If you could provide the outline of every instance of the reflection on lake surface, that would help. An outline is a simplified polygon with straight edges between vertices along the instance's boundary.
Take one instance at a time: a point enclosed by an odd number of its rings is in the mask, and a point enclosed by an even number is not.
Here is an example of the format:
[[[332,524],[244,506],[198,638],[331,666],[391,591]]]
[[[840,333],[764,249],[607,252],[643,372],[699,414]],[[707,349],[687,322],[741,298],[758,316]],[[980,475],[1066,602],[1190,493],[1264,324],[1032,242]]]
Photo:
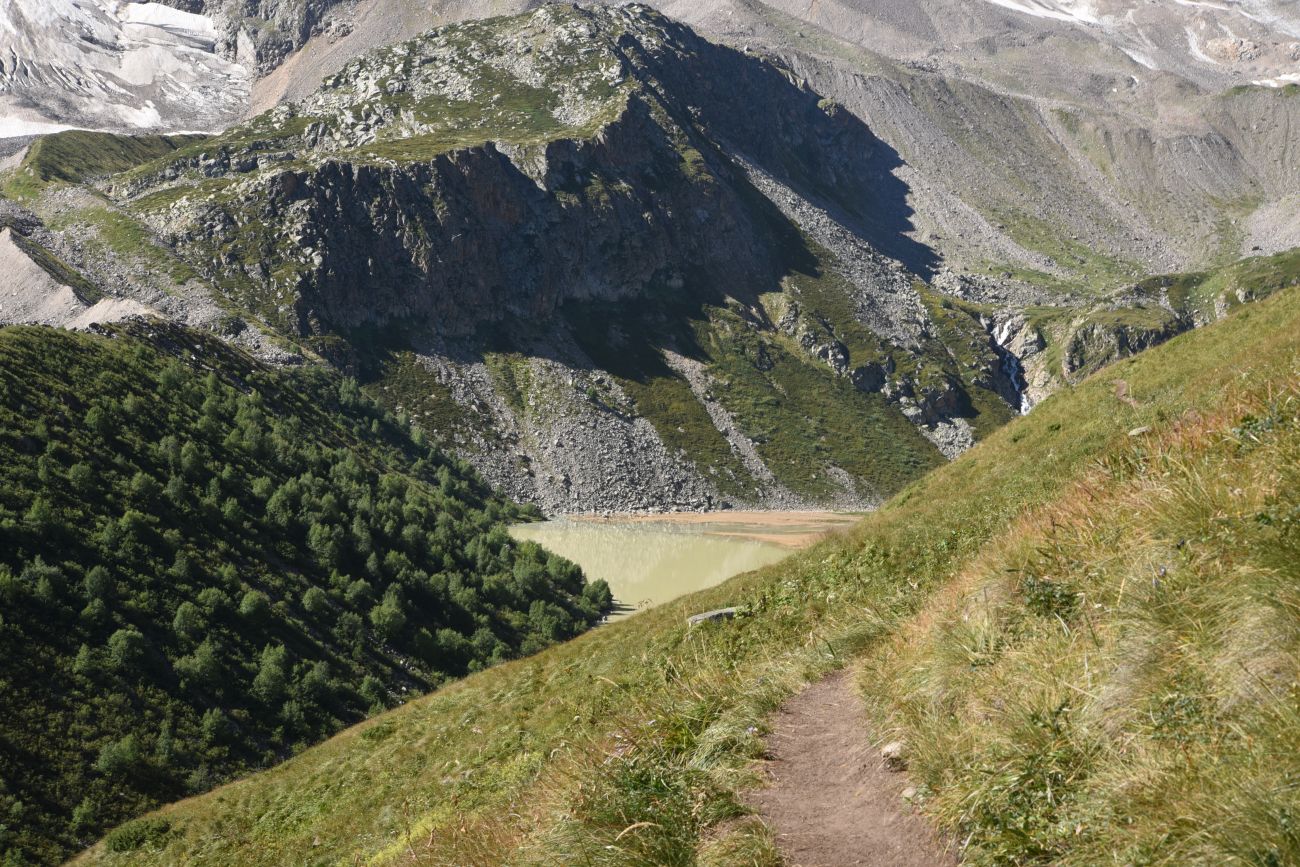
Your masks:
[[[653,606],[695,591],[711,587],[732,576],[774,563],[791,554],[794,546],[775,544],[772,524],[767,520],[750,524],[730,515],[713,520],[689,515],[680,520],[620,518],[595,520],[563,518],[542,523],[518,525],[511,532],[516,539],[533,541],[581,566],[589,579],[607,580],[617,602],[631,610]],[[820,516],[800,523],[820,531],[799,537],[802,543],[834,527],[855,519],[847,516]]]

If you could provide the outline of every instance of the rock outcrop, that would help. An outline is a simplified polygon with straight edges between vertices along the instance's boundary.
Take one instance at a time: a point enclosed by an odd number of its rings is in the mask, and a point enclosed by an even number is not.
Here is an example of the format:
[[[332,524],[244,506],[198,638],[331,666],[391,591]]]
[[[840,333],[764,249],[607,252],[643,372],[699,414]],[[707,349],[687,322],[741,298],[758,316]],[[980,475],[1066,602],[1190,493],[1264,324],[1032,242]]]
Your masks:
[[[409,412],[460,419],[441,432],[506,491],[554,510],[717,507],[723,503],[868,506],[918,470],[974,444],[971,389],[987,389],[957,366],[929,318],[916,275],[865,240],[902,229],[888,221],[904,192],[867,157],[882,146],[865,125],[764,59],[709,43],[644,6],[590,9],[555,4],[519,17],[445,28],[350,63],[315,94],[108,182],[102,188],[239,307],[382,383],[395,353],[413,352],[403,370],[429,384],[402,396]],[[518,381],[502,382],[502,354],[523,355]],[[985,340],[976,369],[993,369],[998,356]],[[817,429],[830,414],[842,428],[833,436]]]

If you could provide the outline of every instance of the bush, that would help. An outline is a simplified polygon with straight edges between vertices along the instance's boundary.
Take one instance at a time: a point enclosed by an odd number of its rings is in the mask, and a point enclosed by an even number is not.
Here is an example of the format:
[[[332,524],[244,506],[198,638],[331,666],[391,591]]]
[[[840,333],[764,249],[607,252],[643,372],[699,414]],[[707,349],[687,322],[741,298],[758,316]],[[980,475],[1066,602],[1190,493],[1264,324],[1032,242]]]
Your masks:
[[[105,846],[110,852],[124,853],[136,851],[147,846],[153,846],[162,842],[171,829],[170,823],[164,819],[156,817],[148,817],[126,823],[105,836]]]

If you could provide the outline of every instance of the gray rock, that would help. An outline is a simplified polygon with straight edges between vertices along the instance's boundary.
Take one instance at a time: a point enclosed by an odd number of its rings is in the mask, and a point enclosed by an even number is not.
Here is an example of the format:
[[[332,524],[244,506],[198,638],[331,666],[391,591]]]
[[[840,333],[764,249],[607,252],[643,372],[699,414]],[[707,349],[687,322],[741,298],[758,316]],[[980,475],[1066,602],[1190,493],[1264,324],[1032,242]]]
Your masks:
[[[694,615],[687,618],[687,625],[692,628],[701,624],[709,622],[717,622],[731,619],[735,617],[739,609],[735,607],[728,607],[714,610]]]
[[[887,769],[892,771],[899,772],[906,770],[908,764],[905,744],[901,741],[893,741],[882,747],[880,755]]]

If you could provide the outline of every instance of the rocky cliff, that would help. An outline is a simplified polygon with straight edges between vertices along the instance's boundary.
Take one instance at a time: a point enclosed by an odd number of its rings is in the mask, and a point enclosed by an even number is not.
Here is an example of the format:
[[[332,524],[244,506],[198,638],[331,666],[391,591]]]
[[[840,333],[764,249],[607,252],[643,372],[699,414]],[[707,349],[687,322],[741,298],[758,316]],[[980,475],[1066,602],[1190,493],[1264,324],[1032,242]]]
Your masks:
[[[336,36],[348,28],[346,20],[329,15],[338,5],[353,6],[356,1],[336,0],[158,0],[158,2],[185,12],[204,15],[214,21],[220,36],[219,46],[223,54],[262,75],[273,69],[294,51],[302,47],[312,36],[325,32]]]
[[[104,163],[109,144],[76,140],[30,153],[3,188],[47,223],[45,245],[92,282],[194,324],[205,325],[269,358],[325,360],[350,372],[513,495],[555,511],[872,504],[1061,386],[1112,360],[1210,319],[1252,292],[1209,273],[1079,292],[1062,272],[980,274],[954,271],[917,239],[915,195],[900,155],[843,105],[807,86],[810,68],[711,43],[643,5],[615,8],[550,5],[524,15],[446,27],[353,60],[312,94],[214,136],[152,152],[122,145],[120,161]],[[51,151],[84,165],[78,173],[47,170]]]
[[[678,508],[751,504],[869,504],[1010,415],[997,349],[974,311],[947,307],[937,321],[922,281],[865,240],[892,237],[904,247],[899,185],[879,168],[890,152],[858,119],[761,58],[709,43],[646,7],[587,9],[556,5],[522,16],[445,28],[352,62],[311,96],[105,182],[102,189],[241,309],[386,389],[400,383],[402,406],[439,421],[440,432],[507,490],[553,509]]]

